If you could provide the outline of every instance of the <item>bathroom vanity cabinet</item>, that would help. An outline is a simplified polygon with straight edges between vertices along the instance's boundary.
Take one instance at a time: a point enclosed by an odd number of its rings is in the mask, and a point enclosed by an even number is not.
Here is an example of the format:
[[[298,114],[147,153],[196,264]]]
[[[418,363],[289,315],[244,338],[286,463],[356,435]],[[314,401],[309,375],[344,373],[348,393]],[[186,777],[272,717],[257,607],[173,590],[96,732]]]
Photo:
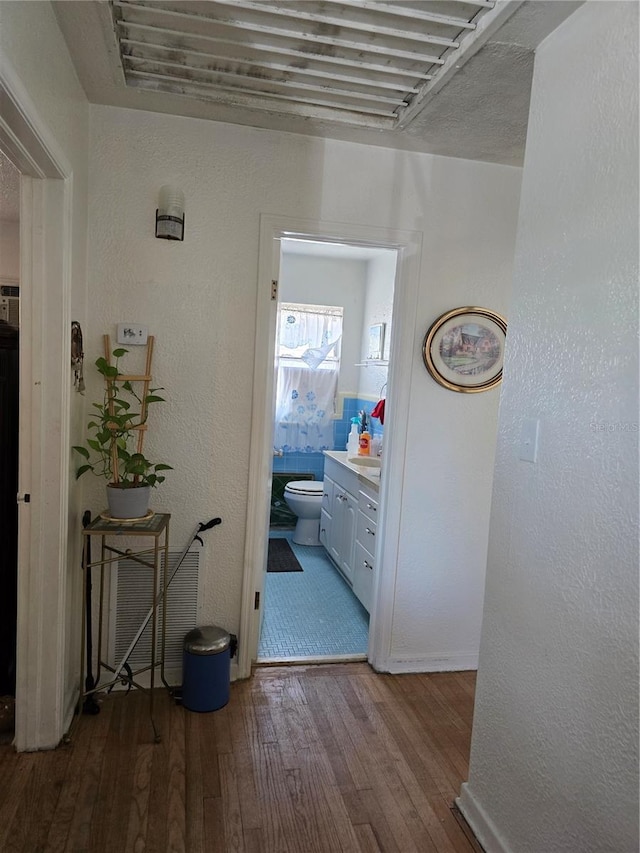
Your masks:
[[[375,565],[375,542],[377,530],[377,523],[378,501],[368,490],[360,489],[359,494],[354,563],[354,570],[353,591],[369,613],[371,608],[373,576]]]
[[[325,458],[324,488],[320,527],[320,539],[333,561],[368,612],[371,605],[373,575],[375,564],[375,538],[377,530],[378,494],[378,477],[372,476],[368,470],[348,462],[346,458],[346,452],[326,451]]]
[[[320,540],[329,553],[332,559],[350,584],[353,585],[353,563],[358,502],[357,498],[325,474],[324,483],[325,490],[323,496],[327,495],[327,500],[321,511]]]

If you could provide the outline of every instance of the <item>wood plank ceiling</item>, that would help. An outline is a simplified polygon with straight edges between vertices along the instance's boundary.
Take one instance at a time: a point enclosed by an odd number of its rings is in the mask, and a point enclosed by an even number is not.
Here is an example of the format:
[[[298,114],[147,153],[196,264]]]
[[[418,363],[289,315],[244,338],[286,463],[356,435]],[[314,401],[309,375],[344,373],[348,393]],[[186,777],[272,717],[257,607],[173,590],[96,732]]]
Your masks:
[[[127,87],[177,94],[201,100],[243,106],[281,114],[288,114],[383,130],[397,128],[407,111],[434,82],[451,56],[472,36],[481,17],[494,9],[494,0],[321,0],[172,0],[113,0],[111,8]]]

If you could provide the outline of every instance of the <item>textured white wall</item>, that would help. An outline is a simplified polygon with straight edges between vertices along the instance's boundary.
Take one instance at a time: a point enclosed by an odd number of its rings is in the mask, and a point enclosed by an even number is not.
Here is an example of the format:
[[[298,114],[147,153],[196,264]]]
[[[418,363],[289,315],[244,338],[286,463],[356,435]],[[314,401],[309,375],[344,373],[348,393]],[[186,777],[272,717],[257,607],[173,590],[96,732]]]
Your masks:
[[[369,343],[369,327],[373,324],[384,323],[386,327],[383,349],[383,358],[389,360],[392,323],[395,273],[396,274],[397,253],[392,250],[378,257],[370,259],[367,263],[367,285],[362,332],[358,362],[366,362]],[[377,397],[388,376],[388,366],[369,366],[359,369],[358,391],[360,395]]]
[[[0,55],[14,70],[22,82],[39,116],[73,169],[73,217],[72,294],[72,307],[75,318],[83,321],[86,301],[86,226],[88,138],[88,104],[83,90],[78,81],[63,38],[50,3],[45,0],[33,2],[0,2]]]
[[[447,168],[421,173],[407,165],[397,173],[408,181],[402,201],[415,204],[421,212],[417,225],[424,229],[421,294],[417,305],[413,363],[408,378],[412,388],[408,425],[408,447],[405,461],[398,580],[396,587],[392,655],[401,669],[476,668],[480,637],[489,519],[500,387],[478,394],[461,394],[444,389],[429,376],[422,361],[422,343],[428,327],[439,315],[454,307],[474,305],[490,308],[508,317],[519,194],[520,172],[490,174],[471,162],[447,160]]]
[[[338,391],[357,393],[358,369],[354,366],[358,362],[365,298],[367,265],[365,261],[342,258],[331,258],[297,254],[284,254],[281,259],[280,276],[280,300],[330,305],[343,307],[343,332],[341,344],[341,361]]]
[[[527,145],[495,475],[485,607],[469,781],[461,802],[489,853],[573,853],[638,851],[638,40],[638,6],[634,3],[588,3],[546,40],[537,53]],[[539,456],[536,465],[518,460],[522,418],[540,418]]]
[[[85,345],[91,361],[99,351],[101,334],[126,319],[147,323],[158,339],[153,373],[167,390],[169,405],[155,413],[148,441],[175,465],[153,506],[172,511],[173,543],[182,543],[196,521],[220,513],[224,523],[208,536],[203,562],[200,618],[238,630],[245,536],[259,226],[259,213],[425,232],[422,292],[416,314],[414,359],[404,373],[415,397],[409,425],[410,448],[405,477],[404,513],[396,621],[399,650],[418,669],[430,664],[433,651],[458,663],[461,652],[477,654],[498,392],[465,397],[441,390],[425,373],[419,347],[428,324],[445,309],[476,302],[505,311],[510,284],[520,177],[519,169],[455,160],[115,108],[91,106],[90,281],[91,313]],[[174,182],[186,195],[186,236],[183,244],[154,239],[152,224],[160,185]],[[473,477],[473,497],[468,498],[470,473]],[[424,524],[436,515],[445,523]],[[96,490],[95,505],[103,503]]]

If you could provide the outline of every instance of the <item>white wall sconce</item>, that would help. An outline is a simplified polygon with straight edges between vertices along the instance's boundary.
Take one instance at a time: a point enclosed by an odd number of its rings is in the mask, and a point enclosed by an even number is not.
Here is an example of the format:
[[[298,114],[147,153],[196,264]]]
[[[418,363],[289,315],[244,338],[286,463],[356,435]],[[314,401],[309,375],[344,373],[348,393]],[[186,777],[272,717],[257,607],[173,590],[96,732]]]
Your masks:
[[[159,199],[159,204],[156,214],[155,237],[164,239],[184,241],[184,193],[178,189],[168,186],[164,186],[160,188]]]

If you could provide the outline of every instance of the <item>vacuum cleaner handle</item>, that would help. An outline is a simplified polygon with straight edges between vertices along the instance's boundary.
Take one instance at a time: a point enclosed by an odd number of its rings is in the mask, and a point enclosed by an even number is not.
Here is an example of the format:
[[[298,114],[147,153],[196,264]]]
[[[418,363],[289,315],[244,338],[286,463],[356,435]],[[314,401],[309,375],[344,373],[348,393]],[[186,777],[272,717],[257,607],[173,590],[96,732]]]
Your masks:
[[[221,524],[222,520],[220,517],[212,518],[208,523],[199,523],[197,531],[194,535],[192,541],[198,541],[201,545],[205,545],[198,533],[208,530],[217,525]]]

